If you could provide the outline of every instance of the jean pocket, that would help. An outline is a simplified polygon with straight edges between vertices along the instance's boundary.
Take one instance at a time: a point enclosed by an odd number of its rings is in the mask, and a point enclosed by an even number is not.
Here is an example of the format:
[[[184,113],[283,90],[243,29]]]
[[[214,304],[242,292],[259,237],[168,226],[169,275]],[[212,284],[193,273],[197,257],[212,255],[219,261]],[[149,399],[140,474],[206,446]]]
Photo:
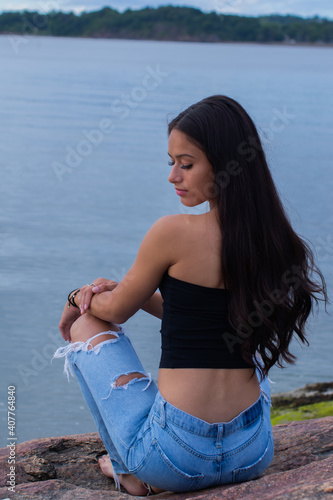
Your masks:
[[[269,436],[268,443],[263,453],[258,460],[251,464],[251,465],[234,469],[232,474],[234,483],[251,480],[256,478],[260,475],[267,469],[271,462],[273,458],[274,453],[274,449],[273,440],[271,432],[269,432]]]
[[[168,457],[156,441],[150,454],[137,470],[135,471],[135,475],[146,482],[156,487],[173,492],[177,492],[188,491],[198,489],[202,480],[205,476],[201,473],[193,473],[189,467],[188,472],[183,470],[183,466],[179,467],[180,462],[190,465],[187,461],[177,460],[177,466],[174,460]]]

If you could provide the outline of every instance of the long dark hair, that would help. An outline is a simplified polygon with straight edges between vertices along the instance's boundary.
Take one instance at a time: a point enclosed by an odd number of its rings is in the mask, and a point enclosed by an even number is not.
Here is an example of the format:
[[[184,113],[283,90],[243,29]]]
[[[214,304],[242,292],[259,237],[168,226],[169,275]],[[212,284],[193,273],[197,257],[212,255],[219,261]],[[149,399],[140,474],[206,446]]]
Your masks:
[[[196,145],[204,151],[213,168],[216,199],[222,238],[221,254],[222,270],[225,287],[233,291],[230,295],[229,320],[236,333],[225,338],[231,352],[236,342],[242,344],[242,356],[253,367],[258,367],[262,375],[266,375],[273,365],[283,366],[283,362],[294,363],[296,357],[288,350],[293,334],[308,345],[305,332],[305,324],[314,304],[321,300],[328,301],[324,277],[315,264],[313,254],[308,244],[294,232],[284,210],[269,170],[259,135],[253,121],[239,103],[226,96],[216,95],[204,99],[185,110],[169,123],[168,132],[176,129],[182,132]],[[258,363],[257,352],[263,361]]]

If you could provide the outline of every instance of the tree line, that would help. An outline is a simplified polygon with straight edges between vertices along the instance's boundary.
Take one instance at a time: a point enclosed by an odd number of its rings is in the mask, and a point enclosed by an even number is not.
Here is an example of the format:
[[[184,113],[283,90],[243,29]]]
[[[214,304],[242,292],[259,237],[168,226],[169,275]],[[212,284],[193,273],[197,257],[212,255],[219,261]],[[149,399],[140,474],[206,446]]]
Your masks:
[[[139,10],[128,9],[121,13],[114,9],[107,7],[95,12],[83,12],[79,15],[53,11],[46,14],[31,11],[7,12],[0,14],[0,34],[9,34],[80,37],[135,39],[175,41],[216,42],[254,42],[265,43],[272,42],[319,43],[333,43],[333,21],[316,17],[306,19],[296,16],[289,15],[285,16],[277,15],[254,17],[218,14],[216,12],[204,13],[198,9],[186,7],[165,6],[157,8],[146,8]]]

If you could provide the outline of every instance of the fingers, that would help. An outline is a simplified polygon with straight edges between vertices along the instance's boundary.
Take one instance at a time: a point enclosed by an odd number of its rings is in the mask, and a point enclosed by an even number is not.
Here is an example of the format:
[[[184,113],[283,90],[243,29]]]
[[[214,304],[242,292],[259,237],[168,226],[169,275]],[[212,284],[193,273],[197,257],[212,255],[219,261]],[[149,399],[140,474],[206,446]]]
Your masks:
[[[73,306],[68,307],[68,302],[66,302],[63,311],[58,327],[62,336],[64,340],[69,341],[71,341],[70,328],[73,323],[80,315],[79,311],[78,309],[73,307]]]
[[[98,285],[104,283],[108,281],[107,279],[103,278],[99,277],[101,278],[94,279],[92,283],[93,284]]]
[[[106,279],[101,277],[93,280],[92,285],[94,285],[92,288],[93,293],[98,293],[102,291],[106,291],[108,289],[103,286],[102,290],[100,285],[105,285],[110,281]]]
[[[76,296],[75,301],[76,303],[79,307],[81,314],[84,314],[89,307],[93,293],[92,290],[93,287],[90,285],[86,285],[81,288],[79,293]]]
[[[96,286],[92,288],[92,292],[95,293],[100,293],[106,291],[112,291],[118,284],[118,282],[112,280],[108,280],[101,278],[97,278],[93,283],[98,286]]]
[[[104,291],[109,291],[110,289],[109,284],[107,283],[102,283],[97,286],[92,288],[92,292],[95,294],[96,293],[100,293]]]
[[[63,323],[59,323],[58,327],[60,331],[61,335],[65,341],[71,341],[70,332],[70,327],[69,329],[68,325],[64,325]]]
[[[79,307],[81,314],[84,314],[87,310],[89,308],[92,297],[94,294],[99,293],[106,291],[112,291],[118,284],[118,282],[111,280],[107,280],[104,278],[98,278],[93,281],[93,283],[89,285],[88,284],[81,287],[80,291],[75,297],[75,302]]]

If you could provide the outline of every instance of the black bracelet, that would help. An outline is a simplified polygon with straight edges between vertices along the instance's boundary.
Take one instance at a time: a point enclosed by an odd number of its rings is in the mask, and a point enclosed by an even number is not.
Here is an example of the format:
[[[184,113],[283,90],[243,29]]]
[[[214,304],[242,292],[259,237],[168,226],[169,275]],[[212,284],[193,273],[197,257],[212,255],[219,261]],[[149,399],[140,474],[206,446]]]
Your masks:
[[[71,304],[72,305],[77,308],[79,308],[75,302],[74,303],[74,299],[77,293],[79,293],[80,289],[79,288],[72,290],[68,295],[68,306],[69,308]],[[74,294],[71,296],[72,292]]]

